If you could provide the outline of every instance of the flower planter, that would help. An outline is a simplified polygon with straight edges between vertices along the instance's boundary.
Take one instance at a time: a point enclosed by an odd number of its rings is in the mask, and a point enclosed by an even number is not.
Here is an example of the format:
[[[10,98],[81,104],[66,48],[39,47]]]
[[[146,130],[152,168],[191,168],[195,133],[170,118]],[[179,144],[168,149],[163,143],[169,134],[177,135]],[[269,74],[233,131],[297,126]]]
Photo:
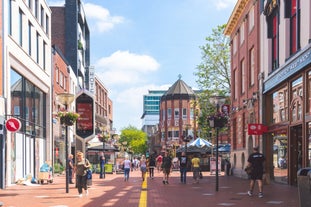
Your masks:
[[[62,125],[70,126],[74,125],[75,121],[75,119],[74,121],[71,117],[63,116],[64,117],[60,117],[60,121]]]

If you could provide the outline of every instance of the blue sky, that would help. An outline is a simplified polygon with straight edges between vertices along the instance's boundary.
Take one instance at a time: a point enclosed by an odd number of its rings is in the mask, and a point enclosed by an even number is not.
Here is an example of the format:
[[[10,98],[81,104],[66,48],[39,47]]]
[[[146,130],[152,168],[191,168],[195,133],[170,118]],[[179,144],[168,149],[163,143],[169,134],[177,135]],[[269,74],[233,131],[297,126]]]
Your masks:
[[[118,132],[123,128],[131,125],[140,129],[142,125],[141,115],[143,114],[143,95],[148,93],[148,89],[168,89],[178,78],[178,74],[190,86],[197,89],[196,78],[193,74],[197,65],[201,64],[201,51],[199,47],[205,44],[205,37],[209,36],[214,28],[227,22],[232,12],[237,0],[155,0],[151,1],[145,0],[83,0],[84,6],[91,34],[91,65],[95,66],[96,73],[109,91],[109,96],[113,102],[114,126]],[[62,5],[66,1],[48,0],[48,5]]]

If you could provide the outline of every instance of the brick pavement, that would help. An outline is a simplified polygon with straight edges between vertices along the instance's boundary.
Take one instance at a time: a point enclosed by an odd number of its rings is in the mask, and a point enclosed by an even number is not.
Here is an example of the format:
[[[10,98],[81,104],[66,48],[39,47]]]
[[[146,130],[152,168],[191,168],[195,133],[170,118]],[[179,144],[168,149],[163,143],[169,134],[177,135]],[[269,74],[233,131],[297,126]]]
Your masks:
[[[192,184],[191,172],[188,173],[187,184],[179,184],[179,172],[173,172],[168,185],[162,185],[162,174],[155,172],[155,178],[152,180],[148,178],[146,187],[142,187],[142,181],[139,171],[133,171],[131,175],[129,182],[123,182],[123,174],[106,174],[106,179],[99,179],[97,175],[93,175],[93,184],[89,187],[89,196],[78,197],[77,189],[72,185],[70,185],[69,193],[66,193],[65,184],[65,175],[55,176],[53,184],[33,185],[14,185],[0,191],[0,201],[4,203],[4,207],[83,207],[111,206],[118,207],[200,207],[227,206],[250,207],[274,206],[281,207],[299,207],[297,187],[273,183],[264,186],[264,198],[258,198],[256,188],[253,197],[249,197],[246,193],[248,186],[248,180],[243,179],[232,176],[219,176],[219,191],[215,192],[215,176],[209,175],[209,172],[203,172],[204,177],[199,184]],[[141,192],[147,192],[147,205],[139,205]]]

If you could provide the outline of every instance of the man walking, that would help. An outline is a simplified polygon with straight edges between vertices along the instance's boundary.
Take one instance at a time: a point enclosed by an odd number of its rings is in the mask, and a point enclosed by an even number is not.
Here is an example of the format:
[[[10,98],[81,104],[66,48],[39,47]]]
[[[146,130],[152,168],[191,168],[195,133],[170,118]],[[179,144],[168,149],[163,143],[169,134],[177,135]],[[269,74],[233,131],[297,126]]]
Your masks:
[[[186,184],[186,180],[187,168],[187,160],[186,153],[184,152],[182,152],[181,157],[179,159],[180,176],[180,179],[181,183]]]
[[[259,192],[258,197],[261,198],[263,198],[263,184],[262,180],[263,178],[264,168],[265,156],[261,153],[259,151],[259,147],[257,146],[253,148],[253,153],[249,156],[248,161],[248,166],[246,167],[251,167],[252,169],[250,173],[250,184],[249,188],[248,195],[251,196],[253,195],[253,191],[255,183],[256,180],[258,184]]]
[[[168,180],[169,178],[170,173],[172,169],[172,160],[170,156],[169,156],[167,151],[166,150],[162,161],[162,165],[161,168],[162,166],[163,176],[163,181],[162,179],[163,184],[169,184]]]

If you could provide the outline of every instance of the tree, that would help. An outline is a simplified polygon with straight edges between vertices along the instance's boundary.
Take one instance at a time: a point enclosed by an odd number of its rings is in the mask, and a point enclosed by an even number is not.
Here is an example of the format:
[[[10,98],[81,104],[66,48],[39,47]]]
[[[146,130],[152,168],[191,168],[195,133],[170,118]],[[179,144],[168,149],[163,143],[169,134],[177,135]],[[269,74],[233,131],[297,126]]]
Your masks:
[[[226,26],[225,24],[217,27],[212,30],[212,34],[206,38],[206,44],[200,47],[202,54],[202,61],[196,68],[195,76],[198,77],[196,81],[202,93],[198,95],[198,98],[200,106],[200,115],[198,118],[198,123],[200,131],[202,137],[210,137],[210,133],[211,129],[208,120],[208,116],[215,113],[216,108],[209,103],[209,98],[215,94],[228,97],[226,104],[229,104],[230,100],[231,77],[230,64],[230,44],[229,46],[230,39],[224,35],[224,30]]]
[[[196,81],[199,87],[204,90],[208,89],[215,92],[229,94],[231,85],[230,80],[231,75],[230,70],[230,51],[229,38],[223,34],[225,29],[226,25],[224,24],[212,30],[212,35],[206,38],[207,43],[199,48],[202,50],[202,62],[196,67],[197,71],[193,74],[198,78]]]
[[[121,134],[120,136],[119,143],[121,144],[126,142],[128,147],[130,147],[134,154],[143,154],[146,152],[147,148],[147,134],[144,132],[138,129],[133,126],[129,126],[121,130]]]

